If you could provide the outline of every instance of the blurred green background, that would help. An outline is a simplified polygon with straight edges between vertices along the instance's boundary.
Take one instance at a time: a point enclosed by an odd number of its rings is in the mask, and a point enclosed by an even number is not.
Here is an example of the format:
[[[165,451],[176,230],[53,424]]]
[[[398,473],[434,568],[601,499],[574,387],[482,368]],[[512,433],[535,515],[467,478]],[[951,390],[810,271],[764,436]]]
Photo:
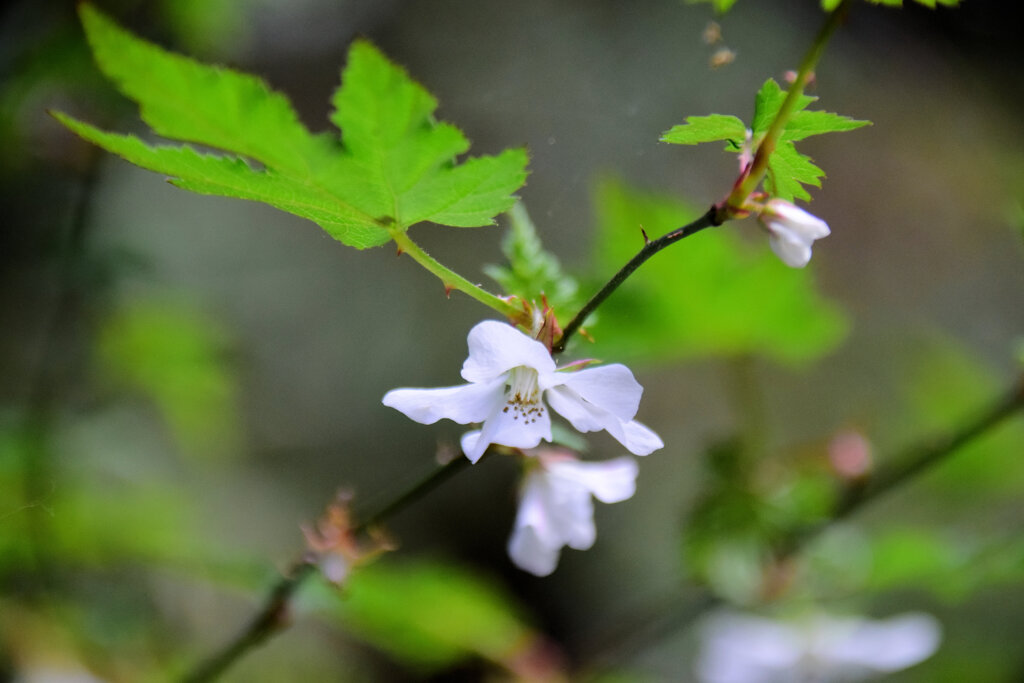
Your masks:
[[[76,140],[44,112],[54,107],[118,131],[143,131],[133,108],[94,69],[70,2],[14,2],[0,13],[0,678],[32,681],[32,671],[88,669],[104,680],[160,680],[214,649],[243,624],[272,578],[304,549],[299,525],[314,520],[340,487],[354,491],[357,510],[384,503],[431,471],[436,452],[457,443],[458,425],[422,427],[379,404],[391,387],[454,385],[470,327],[490,312],[457,293],[447,300],[439,283],[387,246],[364,253],[342,247],[311,224],[261,205],[193,195]],[[718,525],[699,513],[737,490],[782,518],[815,519],[830,438],[850,430],[865,434],[880,462],[922,436],[954,428],[1019,375],[1024,312],[1024,131],[1019,124],[1022,61],[1006,3],[968,1],[960,10],[884,9],[858,3],[826,52],[813,87],[820,108],[875,122],[869,129],[811,139],[803,147],[829,175],[809,209],[832,226],[805,274],[767,263],[768,246],[752,220],[703,233],[659,255],[601,310],[592,345],[579,340],[568,355],[628,362],[646,389],[638,418],[660,433],[668,447],[643,460],[635,498],[597,511],[598,543],[588,552],[565,551],[555,575],[538,580],[513,568],[504,552],[516,507],[513,463],[494,458],[456,477],[389,525],[401,548],[387,563],[433,557],[495,588],[575,666],[584,666],[657,606],[701,594],[700,582],[733,599],[750,600],[764,527]],[[795,66],[822,18],[815,1],[742,0],[720,22],[723,41],[711,47],[701,40],[712,11],[670,0],[583,1],[165,0],[96,3],[138,34],[179,51],[261,75],[290,98],[312,130],[327,128],[328,103],[351,38],[364,34],[440,99],[439,116],[463,128],[480,154],[527,144],[533,172],[520,194],[544,243],[588,292],[641,245],[637,223],[653,236],[725,195],[736,174],[736,159],[709,145],[693,148],[658,143],[659,134],[688,116],[717,112],[749,118],[759,84]],[[880,501],[815,545],[784,601],[882,616],[914,608],[937,614],[946,630],[943,648],[932,660],[895,678],[908,681],[1015,681],[1022,673],[1024,423],[1018,417],[928,475]],[[399,637],[339,608],[335,597],[313,589],[298,607],[294,626],[242,661],[226,680],[476,680],[482,643],[456,646],[454,656],[422,661],[435,642],[388,655],[370,644]],[[445,264],[492,287],[481,266],[502,263],[501,227],[467,231],[420,225],[412,234]],[[621,651],[624,680],[689,680],[695,642],[682,623],[672,634]],[[622,454],[617,442],[597,434],[587,456],[603,460]],[[734,62],[715,69],[708,62],[723,45],[736,52]],[[738,266],[707,267],[717,250],[739,255]],[[738,451],[732,470],[715,460]]]

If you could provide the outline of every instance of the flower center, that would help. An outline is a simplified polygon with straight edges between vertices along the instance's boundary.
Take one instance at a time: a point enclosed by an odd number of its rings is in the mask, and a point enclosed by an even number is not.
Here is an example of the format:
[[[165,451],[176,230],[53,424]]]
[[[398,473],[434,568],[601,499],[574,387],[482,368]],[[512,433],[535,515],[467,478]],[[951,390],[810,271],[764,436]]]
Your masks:
[[[519,366],[510,370],[509,381],[509,386],[506,396],[506,405],[503,409],[503,413],[512,413],[513,419],[518,420],[521,416],[526,424],[531,424],[543,415],[545,410],[538,387],[538,373],[534,369],[524,366]]]

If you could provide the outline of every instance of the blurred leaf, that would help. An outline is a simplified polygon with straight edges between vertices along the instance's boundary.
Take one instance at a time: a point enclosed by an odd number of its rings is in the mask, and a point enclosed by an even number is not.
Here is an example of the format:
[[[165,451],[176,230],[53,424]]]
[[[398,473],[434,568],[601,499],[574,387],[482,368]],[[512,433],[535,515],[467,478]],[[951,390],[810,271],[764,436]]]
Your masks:
[[[227,455],[234,452],[238,436],[235,380],[225,359],[226,336],[213,321],[185,308],[161,302],[135,305],[119,312],[107,321],[98,338],[98,355],[102,368],[114,381],[143,392],[153,400],[187,454],[212,455]]]
[[[912,366],[909,381],[904,382],[906,411],[900,418],[905,430],[913,429],[916,434],[947,433],[957,428],[1008,388],[1007,379],[994,373],[962,349],[947,341],[932,341],[915,344],[916,363]],[[927,475],[922,483],[930,488],[932,497],[944,506],[985,504],[989,507],[999,501],[1010,502],[1019,499],[1024,483],[1024,419],[1019,412],[999,426],[972,440]]]
[[[733,5],[735,4],[736,0],[686,0],[690,4],[697,4],[704,3],[711,4],[715,11],[720,13],[724,13],[730,10]]]
[[[160,4],[160,10],[175,34],[177,41],[190,50],[199,51],[207,51],[216,50],[222,54],[225,50],[225,43],[234,44],[244,37],[243,33],[252,23],[246,15],[256,5],[256,0],[163,0]]]
[[[949,593],[962,591],[965,577],[958,571],[963,563],[963,555],[949,539],[940,538],[935,531],[923,529],[893,529],[881,533],[872,540],[872,569],[868,586],[877,590],[889,590],[897,588],[917,587]]]
[[[564,272],[557,258],[544,248],[532,222],[522,203],[516,203],[508,213],[510,228],[502,241],[502,250],[508,261],[508,266],[485,265],[484,272],[497,282],[506,294],[516,295],[527,301],[540,302],[542,294],[556,313],[571,314],[579,307],[578,285],[574,278]]]
[[[735,223],[694,235],[651,259],[602,306],[600,323],[591,327],[602,353],[612,356],[648,360],[755,355],[786,362],[804,361],[819,357],[837,346],[846,334],[847,324],[839,310],[815,293],[811,271],[788,268],[778,262],[765,243],[745,245],[734,232]],[[699,214],[694,209],[674,199],[639,191],[608,177],[599,183],[596,190],[598,233],[593,256],[597,272],[613,273],[642,247],[641,226],[651,235],[659,235],[687,223]]]
[[[383,560],[355,571],[340,595],[322,596],[351,631],[411,666],[434,671],[455,664],[476,656],[497,664],[506,662],[534,637],[531,631],[524,623],[517,607],[505,593],[473,573],[452,564],[424,560],[399,562]]]
[[[1017,532],[1010,536],[965,539],[945,530],[922,528],[889,529],[879,532],[872,540],[872,568],[867,588],[879,591],[910,588],[927,590],[942,598],[953,601],[963,601],[976,591],[1001,586],[1015,586],[1024,581],[1024,536]]]
[[[199,143],[251,159],[263,167],[258,170],[239,158],[202,154],[189,147],[149,146],[133,136],[109,134],[62,114],[56,118],[84,138],[143,167],[172,176],[174,184],[190,191],[261,201],[315,222],[341,242],[361,249],[389,242],[388,228],[403,229],[424,220],[453,226],[469,227],[493,224],[493,217],[513,205],[512,193],[525,182],[526,151],[509,149],[497,156],[479,157],[454,166],[452,158],[468,150],[468,142],[456,127],[432,121],[437,101],[368,42],[356,40],[350,50],[341,88],[335,93],[332,120],[344,133],[344,147],[331,134],[313,135],[302,125],[288,100],[254,76],[207,65],[171,53],[129,34],[87,3],[79,11],[98,65],[125,95],[139,103],[142,118],[158,135],[177,140]]]

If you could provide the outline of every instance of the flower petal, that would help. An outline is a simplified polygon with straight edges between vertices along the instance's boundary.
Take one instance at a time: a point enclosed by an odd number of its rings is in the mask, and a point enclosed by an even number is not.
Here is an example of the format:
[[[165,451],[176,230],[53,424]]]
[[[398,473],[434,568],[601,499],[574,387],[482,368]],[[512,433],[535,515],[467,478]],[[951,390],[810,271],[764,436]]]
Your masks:
[[[549,576],[557,566],[561,545],[553,547],[544,544],[539,538],[534,527],[517,525],[514,529],[507,546],[508,553],[513,562],[522,569],[540,577]]]
[[[554,372],[556,366],[545,346],[508,324],[491,320],[480,322],[473,327],[468,336],[469,355],[462,368],[462,377],[470,382],[485,382],[493,379],[518,366],[525,366],[535,369],[542,375]]]
[[[482,421],[504,402],[504,377],[499,377],[485,383],[477,383],[445,388],[429,389],[401,388],[390,391],[383,397],[382,404],[396,409],[415,421],[425,424],[431,424],[443,418],[450,419],[460,424],[465,424]]]
[[[464,433],[460,439],[460,445],[463,452],[474,465],[483,454],[489,444],[479,444],[479,438],[481,434],[481,430],[474,430]],[[478,445],[483,447],[478,448]]]
[[[798,268],[804,268],[812,257],[811,241],[803,239],[793,231],[783,226],[772,223],[770,227],[772,231],[769,237],[770,246],[775,254],[788,266]]]
[[[545,484],[543,471],[538,470],[527,476],[514,525],[514,529],[507,548],[509,555],[517,566],[538,576],[546,576],[553,572],[556,566],[563,541],[553,525]]]
[[[548,472],[543,474],[546,502],[551,522],[563,544],[578,550],[585,550],[591,547],[596,539],[596,529],[593,517],[593,503],[590,492],[578,482],[559,478]]]
[[[637,382],[632,373],[625,365],[613,364],[584,369],[579,371],[557,373],[556,378],[563,380],[559,383],[572,388],[582,399],[607,411],[624,420],[631,420],[636,414],[643,391],[642,386]],[[542,389],[549,388],[542,385]]]
[[[663,442],[653,431],[636,421],[625,421],[608,411],[594,404],[584,400],[569,386],[556,386],[545,393],[551,407],[570,422],[574,428],[581,432],[605,430],[635,455],[647,455],[664,446]]]
[[[928,658],[935,652],[941,639],[940,627],[935,617],[922,613],[910,613],[879,621],[854,619],[832,620],[836,625],[837,636],[831,644],[825,639],[825,651],[819,653],[833,663],[867,668],[881,672],[893,672],[907,668]]]
[[[550,407],[565,418],[576,430],[585,433],[604,429],[608,418],[615,418],[611,414],[583,401],[577,392],[566,386],[555,386],[545,391],[545,397]]]
[[[664,443],[658,435],[640,422],[633,420],[623,424],[623,438],[616,437],[632,454],[643,456],[649,454],[664,447]]]
[[[533,448],[540,444],[541,440],[552,441],[550,416],[545,408],[540,414],[528,420],[513,411],[505,412],[506,404],[503,400],[494,406],[491,414],[487,416],[480,431],[466,433],[461,440],[463,451],[474,464],[482,455],[489,445],[497,444],[515,448]]]
[[[636,488],[635,484],[638,473],[638,467],[635,459],[626,456],[604,462],[583,462],[571,460],[559,460],[546,465],[551,476],[572,481],[583,487],[598,500],[605,503],[621,502],[633,496]]]

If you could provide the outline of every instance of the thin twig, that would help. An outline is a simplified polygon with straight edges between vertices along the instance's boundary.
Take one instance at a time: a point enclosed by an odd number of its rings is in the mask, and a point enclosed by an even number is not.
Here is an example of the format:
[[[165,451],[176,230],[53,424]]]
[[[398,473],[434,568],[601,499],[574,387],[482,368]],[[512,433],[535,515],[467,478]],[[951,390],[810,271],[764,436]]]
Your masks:
[[[316,564],[312,557],[304,556],[292,564],[288,572],[276,582],[267,595],[262,607],[249,623],[236,637],[182,678],[183,683],[204,683],[215,680],[245,654],[275,634],[288,626],[291,598],[304,582],[315,574]],[[433,470],[428,476],[386,504],[378,511],[369,515],[351,530],[357,535],[364,533],[402,510],[468,466],[471,461],[462,457],[457,457]]]
[[[858,489],[853,489],[837,503],[829,519],[813,527],[794,530],[777,548],[777,559],[784,560],[799,554],[815,539],[839,521],[845,519],[885,494],[911,481],[940,463],[966,445],[999,425],[1018,411],[1024,410],[1024,375],[1015,385],[955,431],[922,441],[902,454],[888,460],[897,464],[880,472],[873,481]],[[673,595],[644,610],[644,615],[629,620],[629,625],[615,637],[604,639],[605,646],[594,648],[594,654],[578,674],[577,680],[590,680],[606,672],[614,666],[691,623],[702,614],[724,603],[723,599],[705,589],[697,592],[694,597],[685,600]]]
[[[628,262],[590,299],[566,326],[560,338],[552,347],[553,354],[563,352],[569,339],[584,323],[587,318],[635,271],[647,260],[658,252],[674,243],[706,228],[718,226],[722,223],[718,218],[719,211],[713,206],[709,211],[696,220],[685,226],[673,230],[653,241],[646,242],[643,248]]]

